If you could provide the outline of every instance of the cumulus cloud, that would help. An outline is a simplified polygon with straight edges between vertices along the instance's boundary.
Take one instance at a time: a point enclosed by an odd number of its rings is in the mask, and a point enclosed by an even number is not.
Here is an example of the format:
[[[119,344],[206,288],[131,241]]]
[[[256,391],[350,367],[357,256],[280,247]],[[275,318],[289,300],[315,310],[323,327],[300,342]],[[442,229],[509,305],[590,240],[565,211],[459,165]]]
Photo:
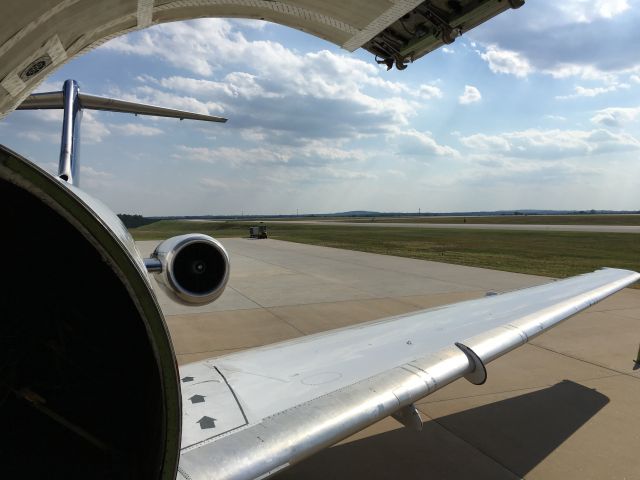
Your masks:
[[[354,181],[376,180],[377,176],[371,172],[341,168],[337,168],[332,166],[316,166],[305,170],[278,168],[271,171],[262,179],[273,184],[282,185],[316,184],[320,183],[325,184],[336,184],[345,183],[349,184]]]
[[[543,117],[546,119],[556,121],[563,121],[563,122],[567,120],[567,118],[563,116],[560,115],[548,114]]]
[[[551,163],[512,161],[506,159],[491,166],[484,165],[479,168],[474,168],[462,175],[458,182],[469,187],[478,187],[482,188],[490,185],[494,188],[508,187],[507,188],[537,187],[536,192],[539,197],[540,192],[539,187],[549,187],[553,185],[560,185],[563,189],[577,181],[583,182],[587,179],[601,177],[606,169],[559,161]]]
[[[540,160],[555,160],[561,158],[576,157],[606,153],[640,150],[640,141],[628,133],[613,133],[607,130],[600,129],[594,130],[546,130],[530,129],[521,131],[511,132],[495,135],[477,134],[461,138],[462,144],[478,153],[492,153],[507,157],[534,158]]]
[[[495,73],[511,74],[517,77],[525,77],[531,73],[533,69],[527,58],[518,52],[501,49],[495,45],[489,45],[483,53],[480,53],[481,58],[487,62],[491,71]]]
[[[60,133],[56,134],[52,132],[40,130],[31,129],[29,130],[21,131],[17,133],[19,137],[33,142],[37,142],[60,143]]]
[[[409,129],[405,131],[400,131],[395,134],[394,138],[397,143],[397,152],[400,154],[421,157],[458,157],[460,152],[449,146],[439,144],[433,137],[430,132],[421,132],[414,129]]]
[[[141,136],[146,137],[151,136],[155,136],[165,133],[162,129],[156,127],[135,123],[126,123],[124,124],[112,124],[108,127],[112,130],[115,131],[119,134],[127,136]]]
[[[376,65],[348,55],[324,50],[302,53],[287,48],[278,42],[247,39],[230,20],[208,19],[188,22],[160,25],[136,34],[115,39],[101,48],[133,55],[151,56],[201,76],[197,78],[182,75],[159,78],[139,76],[140,85],[132,96],[140,99],[205,113],[229,115],[231,121],[224,128],[255,129],[268,126],[282,142],[286,137],[282,132],[290,132],[290,141],[306,138],[354,138],[369,135],[387,134],[395,127],[405,125],[425,106],[425,100],[436,100],[443,97],[442,89],[432,83],[412,84],[387,80]]]
[[[620,89],[626,89],[630,87],[628,84],[614,84],[609,86],[601,87],[594,87],[590,88],[581,86],[575,86],[573,94],[557,96],[554,98],[561,100],[565,100],[578,98],[583,97],[593,97],[601,95],[607,93],[616,91]]]
[[[442,90],[438,87],[433,85],[421,84],[415,94],[420,98],[430,100],[428,99],[442,98],[443,94]]]
[[[202,178],[199,182],[200,186],[208,190],[228,190],[229,186],[228,182],[217,179],[209,178]]]
[[[113,185],[115,176],[110,172],[100,170],[88,165],[80,165],[80,180],[83,188],[88,188],[92,189],[101,188],[107,188]]]
[[[631,46],[638,45],[640,41],[640,30],[635,27],[640,21],[640,10],[631,8],[627,0],[574,0],[559,2],[552,0],[537,0],[535,15],[525,13],[534,5],[525,5],[521,10],[500,15],[481,28],[469,32],[468,36],[477,43],[479,53],[494,72],[510,74],[523,77],[535,72],[551,75],[557,78],[575,77],[605,82],[620,81],[630,75],[637,75],[640,70],[640,60]]]
[[[634,121],[640,116],[640,107],[611,107],[597,111],[595,115],[590,120],[595,124],[610,127],[620,127],[627,123]]]
[[[360,162],[366,160],[367,154],[361,150],[355,149],[346,150],[324,142],[317,141],[298,147],[293,147],[285,145],[271,145],[267,147],[253,147],[245,148],[225,146],[219,147],[193,147],[181,145],[177,147],[178,153],[174,154],[174,158],[186,159],[200,162],[238,167],[249,165],[254,166],[271,166],[275,165],[295,167],[301,167]]]
[[[475,86],[466,85],[463,94],[459,98],[459,104],[465,105],[477,102],[481,100],[482,96],[480,92]]]
[[[610,19],[627,11],[630,7],[628,0],[566,0],[563,2],[559,2],[558,9],[569,19],[575,22],[582,23],[590,23],[599,19]]]
[[[90,144],[95,143],[100,143],[112,133],[105,123],[99,120],[94,112],[86,109],[83,113],[81,130],[82,128],[82,142]]]

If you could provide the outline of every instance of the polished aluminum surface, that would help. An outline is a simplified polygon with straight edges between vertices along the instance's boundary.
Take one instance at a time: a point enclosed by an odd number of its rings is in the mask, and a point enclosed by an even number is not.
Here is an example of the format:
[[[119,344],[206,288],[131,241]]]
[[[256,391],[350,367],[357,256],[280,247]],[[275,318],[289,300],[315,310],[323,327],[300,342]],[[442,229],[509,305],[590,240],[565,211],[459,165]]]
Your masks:
[[[454,344],[463,351],[470,361],[474,366],[473,370],[466,374],[464,378],[474,385],[481,385],[485,383],[487,379],[487,373],[486,368],[482,360],[472,349],[461,343],[457,342]]]
[[[180,472],[191,479],[254,479],[282,469],[398,411],[453,381],[478,371],[477,362],[455,345],[459,343],[468,347],[483,365],[521,345],[533,337],[639,279],[640,275],[628,270],[605,269],[536,287],[424,311],[300,338],[181,367],[181,377],[190,376],[197,382],[205,365],[221,374],[234,394],[248,424],[227,432],[217,432],[214,428],[197,443],[183,449],[180,462]],[[216,418],[224,419],[227,413],[218,409]],[[185,415],[183,427],[192,420]],[[228,412],[230,416],[237,415],[234,407]],[[185,414],[192,407],[186,403]]]
[[[199,305],[213,302],[223,293],[229,278],[230,270],[230,260],[225,248],[220,242],[209,236],[202,234],[187,234],[170,238],[160,243],[150,257],[161,263],[161,270],[154,273],[159,285],[164,289],[167,294],[177,302],[189,305]],[[222,261],[224,271],[220,272],[220,279],[213,288],[205,293],[199,293],[191,291],[184,287],[176,278],[174,267],[174,262],[178,254],[185,248],[196,243],[214,250]]]
[[[92,95],[79,92],[78,84],[73,80],[66,80],[61,92],[49,92],[33,94],[27,97],[16,109],[20,110],[51,109],[68,108],[70,98],[75,105],[75,109],[88,109],[126,113],[131,113],[137,115],[147,115],[174,118],[224,123],[228,120],[222,117],[203,114],[151,105]]]
[[[186,111],[127,101],[103,97],[81,93],[79,96],[82,108],[125,113],[133,113],[137,115],[147,115],[185,119],[225,123],[228,119],[221,117],[196,113]]]
[[[422,419],[419,412],[413,403],[400,409],[391,415],[395,419],[406,427],[412,429],[416,431],[421,431],[423,427]]]
[[[158,259],[152,258],[145,258],[143,259],[144,265],[148,273],[161,273],[162,271],[162,264]]]
[[[16,109],[17,110],[49,109],[60,109],[64,108],[64,98],[62,90],[57,92],[49,92],[32,94],[23,101]]]
[[[73,80],[65,80],[62,91],[63,99],[63,107],[64,111],[61,140],[58,175],[62,179],[75,186],[79,186],[79,165],[78,161],[80,124],[82,116],[82,111],[78,99],[79,88],[77,83]]]

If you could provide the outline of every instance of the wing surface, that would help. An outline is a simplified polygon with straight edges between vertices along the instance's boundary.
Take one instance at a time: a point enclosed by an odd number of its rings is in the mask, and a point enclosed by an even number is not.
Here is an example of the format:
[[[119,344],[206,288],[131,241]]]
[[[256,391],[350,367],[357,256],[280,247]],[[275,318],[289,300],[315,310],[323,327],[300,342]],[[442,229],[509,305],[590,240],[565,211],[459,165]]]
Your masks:
[[[55,92],[50,92],[31,94],[15,109],[20,110],[47,109],[63,109],[63,91],[57,91]]]
[[[97,110],[99,110],[147,115],[185,119],[189,119],[224,123],[228,119],[220,117],[203,114],[199,114],[185,111],[144,104],[80,93],[79,97],[82,107]]]
[[[483,383],[485,374],[484,365],[519,346],[562,321],[640,279],[637,272],[617,269],[604,269],[540,286],[321,333],[180,367],[183,391],[183,426],[182,451],[179,471],[186,479],[247,479],[264,478],[388,416],[399,413],[401,409],[463,376],[475,383]]]
[[[126,101],[117,99],[92,95],[79,92],[78,96],[83,109],[88,109],[145,115],[176,118],[225,123],[228,119],[221,117],[195,113],[152,105]],[[62,109],[64,100],[62,91],[33,94],[27,97],[17,108],[17,110],[52,109]]]

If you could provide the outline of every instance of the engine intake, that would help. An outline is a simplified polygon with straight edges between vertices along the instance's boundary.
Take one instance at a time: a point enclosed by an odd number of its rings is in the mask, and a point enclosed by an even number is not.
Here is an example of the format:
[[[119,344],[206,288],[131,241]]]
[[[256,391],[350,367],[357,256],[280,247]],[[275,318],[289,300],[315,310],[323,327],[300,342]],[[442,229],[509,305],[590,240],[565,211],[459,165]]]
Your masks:
[[[188,234],[170,238],[159,244],[151,256],[151,262],[146,262],[149,271],[155,273],[156,279],[165,292],[176,301],[183,304],[200,305],[212,302],[222,294],[229,278],[230,266],[228,254],[220,242],[209,236],[202,234]]]

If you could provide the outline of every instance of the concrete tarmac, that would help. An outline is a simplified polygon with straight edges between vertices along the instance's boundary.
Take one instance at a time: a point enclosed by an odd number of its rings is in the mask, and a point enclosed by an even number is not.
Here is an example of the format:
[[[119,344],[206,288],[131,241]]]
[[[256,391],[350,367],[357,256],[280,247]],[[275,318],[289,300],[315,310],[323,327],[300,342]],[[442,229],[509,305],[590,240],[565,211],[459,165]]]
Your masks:
[[[633,370],[640,339],[640,290],[626,289],[488,365],[488,381],[479,387],[460,379],[417,403],[425,424],[421,433],[408,430],[390,417],[280,474],[279,479],[386,479],[390,478],[415,479],[640,479],[640,455],[636,454],[640,439],[640,370]],[[506,291],[548,282],[548,278],[270,240],[222,239],[231,256],[232,270],[229,286],[219,301],[204,307],[191,308],[176,305],[159,292],[159,298],[168,323],[180,364],[343,326],[482,296],[488,291]],[[157,242],[139,242],[140,251],[148,254]]]

